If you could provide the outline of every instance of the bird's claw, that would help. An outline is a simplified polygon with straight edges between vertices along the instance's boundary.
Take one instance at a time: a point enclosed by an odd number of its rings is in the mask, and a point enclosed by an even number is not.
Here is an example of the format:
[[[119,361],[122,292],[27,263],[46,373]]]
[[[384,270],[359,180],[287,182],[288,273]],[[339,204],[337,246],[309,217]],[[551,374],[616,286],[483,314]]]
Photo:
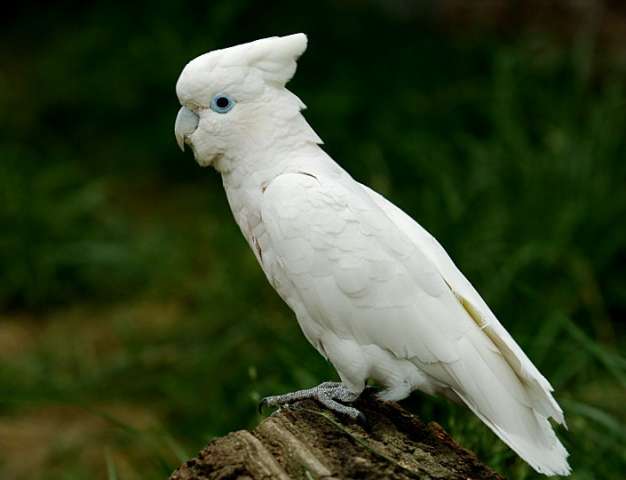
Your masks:
[[[334,413],[342,416],[346,416],[358,424],[365,430],[369,430],[370,426],[365,416],[358,410],[341,402],[346,402],[351,403],[358,397],[358,393],[353,392],[349,390],[343,385],[337,382],[324,382],[316,387],[287,394],[265,397],[258,403],[258,409],[260,414],[265,407],[279,406],[280,407],[307,399],[312,399],[317,401]]]
[[[359,412],[357,416],[354,419],[356,423],[362,427],[364,431],[370,432],[371,430],[371,426],[365,415],[361,412]]]

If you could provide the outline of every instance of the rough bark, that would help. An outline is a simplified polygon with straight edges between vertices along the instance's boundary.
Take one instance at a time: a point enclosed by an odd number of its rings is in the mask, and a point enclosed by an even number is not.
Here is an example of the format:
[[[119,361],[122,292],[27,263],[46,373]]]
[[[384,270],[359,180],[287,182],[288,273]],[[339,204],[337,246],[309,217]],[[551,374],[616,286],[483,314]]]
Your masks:
[[[279,411],[264,420],[252,431],[238,431],[212,441],[194,458],[186,462],[173,473],[169,480],[236,479],[240,480],[263,479],[393,479],[446,479],[457,480],[480,479],[503,480],[501,476],[478,461],[475,455],[456,444],[439,424],[432,422],[425,424],[395,403],[378,401],[366,394],[355,405],[365,414],[369,422],[368,430],[343,418],[338,417],[312,401],[305,401]]]

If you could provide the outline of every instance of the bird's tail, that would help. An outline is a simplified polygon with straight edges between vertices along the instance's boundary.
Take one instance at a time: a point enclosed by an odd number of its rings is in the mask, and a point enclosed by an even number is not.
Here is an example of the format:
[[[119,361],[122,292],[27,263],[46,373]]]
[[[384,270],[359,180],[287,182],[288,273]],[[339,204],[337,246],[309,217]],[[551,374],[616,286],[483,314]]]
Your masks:
[[[535,411],[531,411],[512,408],[510,413],[528,424],[527,434],[512,432],[505,426],[499,425],[483,415],[470,401],[461,397],[464,402],[491,430],[536,471],[545,475],[569,475],[571,470],[567,460],[568,452],[556,436],[548,420]]]
[[[533,391],[533,387],[520,379],[494,344],[478,329],[458,340],[459,361],[429,367],[425,370],[436,369],[429,373],[438,378],[445,378],[445,382],[478,417],[515,452],[538,472],[547,475],[568,475],[571,471],[567,461],[568,453],[555,434],[542,406]]]

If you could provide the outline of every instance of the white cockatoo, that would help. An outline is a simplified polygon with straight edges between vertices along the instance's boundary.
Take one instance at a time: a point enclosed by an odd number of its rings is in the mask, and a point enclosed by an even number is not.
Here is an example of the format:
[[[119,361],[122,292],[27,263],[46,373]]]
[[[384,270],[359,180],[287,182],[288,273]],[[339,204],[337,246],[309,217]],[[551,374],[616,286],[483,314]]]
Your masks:
[[[201,166],[212,166],[220,173],[233,215],[271,285],[293,311],[306,338],[335,368],[342,382],[326,382],[312,389],[264,398],[264,405],[277,405],[312,397],[331,409],[358,419],[361,412],[346,404],[356,400],[370,378],[383,387],[378,396],[385,400],[401,400],[416,389],[464,403],[497,435],[537,471],[547,475],[569,474],[568,454],[552,430],[549,417],[564,425],[564,414],[552,395],[553,388],[512,338],[434,237],[390,201],[354,179],[320,148],[322,142],[300,113],[306,106],[284,86],[296,72],[296,60],[307,48],[307,36],[295,35],[267,38],[201,55],[184,66],[175,90],[182,106],[176,118],[175,135],[181,148],[188,143]]]

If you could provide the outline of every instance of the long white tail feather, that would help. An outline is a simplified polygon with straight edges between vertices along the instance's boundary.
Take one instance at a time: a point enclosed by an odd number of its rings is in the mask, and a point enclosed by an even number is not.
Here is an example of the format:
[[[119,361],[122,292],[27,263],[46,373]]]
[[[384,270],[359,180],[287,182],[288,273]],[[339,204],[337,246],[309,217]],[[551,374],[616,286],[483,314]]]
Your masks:
[[[432,365],[418,364],[419,368],[450,385],[461,400],[514,451],[537,471],[547,475],[567,475],[571,471],[567,461],[568,453],[555,435],[547,418],[537,407],[532,389],[518,377],[501,354],[495,352],[491,340],[477,329],[458,341],[457,347],[460,354],[460,361]]]
[[[502,440],[518,455],[538,472],[547,475],[569,475],[572,471],[567,461],[568,453],[554,433],[547,419],[535,413],[538,426],[541,430],[540,439],[535,436],[531,440],[508,432],[487,418],[466,399],[459,395],[470,409]]]

